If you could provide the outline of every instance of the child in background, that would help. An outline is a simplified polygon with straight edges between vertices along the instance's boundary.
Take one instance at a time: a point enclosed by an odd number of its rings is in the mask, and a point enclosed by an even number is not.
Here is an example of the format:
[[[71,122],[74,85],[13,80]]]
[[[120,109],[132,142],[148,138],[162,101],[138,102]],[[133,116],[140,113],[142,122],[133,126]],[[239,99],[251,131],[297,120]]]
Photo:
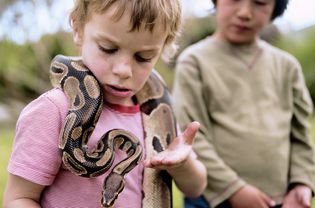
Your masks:
[[[133,96],[143,87],[164,48],[172,44],[180,26],[181,12],[179,0],[91,0],[85,1],[77,0],[70,16],[71,24],[73,28],[73,38],[80,51],[83,63],[91,70],[100,83],[104,96],[105,103],[98,122],[88,145],[93,147],[104,133],[112,129],[124,129],[130,131],[139,138],[142,145],[144,141],[144,133],[138,104],[134,102]],[[107,174],[94,178],[84,178],[75,175],[63,167],[58,147],[59,134],[68,111],[68,101],[62,89],[55,88],[47,92],[29,104],[22,112],[17,123],[16,134],[12,153],[8,168],[9,174],[8,182],[4,195],[4,207],[100,207],[101,196],[103,181]],[[195,197],[201,194],[206,185],[206,171],[203,165],[192,151],[191,145],[195,134],[199,127],[198,123],[193,122],[181,136],[177,137],[170,147],[161,153],[145,160],[128,173],[125,178],[126,182],[125,188],[116,201],[115,207],[141,208],[143,172],[144,168],[153,168],[166,170],[173,178],[180,189],[188,196]],[[187,178],[194,178],[194,180],[187,180]]]
[[[312,191],[314,194],[314,157],[310,131],[309,117],[312,113],[313,105],[306,87],[301,67],[297,60],[289,54],[259,39],[259,34],[262,29],[277,17],[282,15],[287,6],[287,0],[213,0],[216,10],[216,18],[217,26],[213,35],[187,48],[180,56],[177,63],[173,97],[175,104],[174,108],[179,122],[182,128],[186,127],[189,122],[196,120],[202,124],[193,146],[199,158],[207,168],[208,184],[201,198],[194,199],[187,197],[185,200],[186,208],[196,207],[245,208],[264,208],[277,206],[285,208],[302,208],[311,207]]]

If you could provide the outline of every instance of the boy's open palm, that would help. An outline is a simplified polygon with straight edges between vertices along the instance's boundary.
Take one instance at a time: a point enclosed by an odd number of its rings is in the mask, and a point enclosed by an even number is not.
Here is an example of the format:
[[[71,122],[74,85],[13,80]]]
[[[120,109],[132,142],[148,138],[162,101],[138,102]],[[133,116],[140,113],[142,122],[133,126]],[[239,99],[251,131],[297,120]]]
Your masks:
[[[311,203],[312,193],[310,188],[304,185],[296,185],[294,188],[289,191],[289,192],[285,197],[282,208],[309,208],[311,207]]]
[[[275,202],[269,197],[254,186],[247,184],[234,194],[229,200],[230,203],[233,208],[254,208],[252,207],[259,208],[267,208],[275,206]]]
[[[189,156],[192,152],[192,146],[194,139],[196,133],[199,128],[200,124],[197,122],[191,122],[187,127],[183,134],[176,137],[166,150],[157,154],[151,158],[146,159],[144,162],[145,166],[151,168],[170,170],[170,169],[179,168],[186,162]]]

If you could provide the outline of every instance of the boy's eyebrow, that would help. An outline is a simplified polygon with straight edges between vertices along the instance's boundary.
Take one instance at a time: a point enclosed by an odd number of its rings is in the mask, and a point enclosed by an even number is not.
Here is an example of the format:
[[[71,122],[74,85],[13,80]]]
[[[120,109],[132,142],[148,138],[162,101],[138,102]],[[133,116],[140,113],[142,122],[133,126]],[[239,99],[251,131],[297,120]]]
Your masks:
[[[116,46],[119,46],[119,41],[115,40],[115,38],[110,36],[110,35],[105,34],[101,33],[99,33],[95,35],[95,39],[98,41],[105,41]],[[141,49],[141,52],[155,52],[160,50],[160,46],[158,45],[149,45],[151,46]]]
[[[110,36],[102,33],[98,33],[95,35],[95,39],[98,41],[107,41],[117,45],[118,43],[119,42],[113,39],[115,38],[110,37],[108,37]]]

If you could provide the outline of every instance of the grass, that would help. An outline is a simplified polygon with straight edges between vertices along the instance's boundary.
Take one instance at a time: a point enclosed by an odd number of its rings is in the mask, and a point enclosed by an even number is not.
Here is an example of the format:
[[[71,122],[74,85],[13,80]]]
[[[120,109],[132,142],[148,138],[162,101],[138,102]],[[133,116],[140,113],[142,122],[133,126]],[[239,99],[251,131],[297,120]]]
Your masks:
[[[1,129],[0,132],[0,207],[2,204],[2,199],[3,193],[7,179],[8,175],[7,170],[6,170],[12,147],[12,142],[14,135],[14,130],[9,128],[7,129]],[[174,196],[173,207],[176,208],[181,208],[183,207],[183,203],[182,199],[181,194],[174,184],[173,185],[173,192]],[[311,118],[312,132],[313,138],[315,141],[315,116]],[[315,208],[315,199],[313,199],[313,203],[312,208]]]
[[[312,136],[314,145],[315,147],[315,116],[312,117],[310,123],[311,121],[311,125],[312,129],[311,127]],[[315,199],[313,196],[312,204],[312,208],[315,208]]]
[[[14,130],[10,129],[1,129],[0,132],[0,206],[2,206],[3,193],[6,183],[8,175],[7,168],[7,166],[11,151],[12,147],[12,143],[14,134]]]

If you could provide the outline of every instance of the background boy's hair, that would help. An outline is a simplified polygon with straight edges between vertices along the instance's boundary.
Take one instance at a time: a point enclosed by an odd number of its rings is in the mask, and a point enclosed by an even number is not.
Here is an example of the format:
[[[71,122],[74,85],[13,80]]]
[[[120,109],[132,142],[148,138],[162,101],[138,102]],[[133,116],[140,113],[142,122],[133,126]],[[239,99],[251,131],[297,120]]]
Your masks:
[[[275,5],[271,18],[271,20],[273,20],[278,17],[282,15],[286,9],[287,8],[288,0],[275,0]],[[213,4],[216,5],[217,0],[212,0]]]
[[[130,31],[138,30],[142,27],[151,31],[153,31],[157,23],[162,25],[168,33],[165,43],[168,44],[172,43],[175,38],[179,32],[180,28],[181,20],[181,7],[180,0],[74,0],[74,7],[70,14],[69,20],[72,27],[79,32],[82,32],[85,25],[89,20],[93,12],[100,14],[104,12],[108,9],[115,4],[117,10],[114,17],[117,21],[123,14],[127,9],[130,14]]]

